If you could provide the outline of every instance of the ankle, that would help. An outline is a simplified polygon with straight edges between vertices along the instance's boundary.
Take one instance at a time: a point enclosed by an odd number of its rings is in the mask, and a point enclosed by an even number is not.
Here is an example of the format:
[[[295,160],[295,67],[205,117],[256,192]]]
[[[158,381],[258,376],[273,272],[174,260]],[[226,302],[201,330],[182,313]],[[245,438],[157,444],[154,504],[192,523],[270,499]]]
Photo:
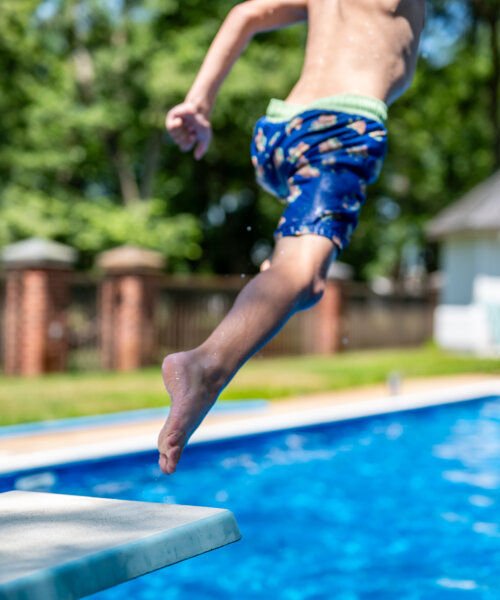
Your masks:
[[[219,353],[204,347],[204,344],[188,352],[190,360],[199,366],[202,383],[210,394],[218,395],[226,385],[230,377]]]

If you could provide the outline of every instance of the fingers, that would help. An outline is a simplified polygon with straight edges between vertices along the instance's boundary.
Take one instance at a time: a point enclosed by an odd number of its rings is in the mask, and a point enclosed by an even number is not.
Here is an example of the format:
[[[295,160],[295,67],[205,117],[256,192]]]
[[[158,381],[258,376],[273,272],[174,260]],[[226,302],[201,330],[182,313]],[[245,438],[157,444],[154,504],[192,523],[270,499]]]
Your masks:
[[[201,142],[199,142],[196,146],[194,152],[194,156],[196,160],[198,160],[202,158],[206,151],[205,145]]]
[[[173,116],[171,118],[168,113],[166,120],[166,126],[168,130],[173,131],[177,130],[181,127],[183,122],[182,118]]]
[[[176,130],[169,132],[172,138],[183,152],[190,150],[194,145],[196,141],[196,132],[188,127],[184,126]]]
[[[190,150],[195,146],[194,156],[198,160],[206,153],[211,139],[211,126],[209,121],[203,114],[196,112],[191,105],[185,103],[175,107],[169,111],[166,117],[165,125],[170,135],[181,150],[185,152]]]
[[[194,156],[196,160],[197,160],[201,159],[206,152],[208,148],[210,141],[211,136],[207,136],[199,141],[196,146],[194,152]]]
[[[175,113],[175,109],[173,109],[167,114],[165,122],[165,126],[167,130],[173,138],[179,134],[182,128],[183,123],[183,119]]]
[[[192,126],[190,127],[188,122],[180,107],[175,107],[167,114],[165,124],[166,128],[172,138],[179,146],[184,151],[188,150],[195,143],[195,132]]]
[[[197,121],[198,128],[197,135],[197,140],[198,142],[195,148],[194,155],[195,159],[198,160],[205,154],[209,146],[211,141],[212,133],[210,122],[206,118],[199,114]]]
[[[188,122],[179,117],[175,117],[169,120],[167,115],[167,119],[166,123],[169,134],[182,151],[187,151],[191,149],[196,141],[196,131]]]
[[[165,124],[168,131],[181,127],[183,122],[183,118],[186,114],[186,110],[184,109],[182,104],[176,106],[170,110],[167,114]]]
[[[177,142],[181,151],[186,152],[192,149],[196,141],[196,134],[192,132],[188,131],[181,135],[180,140]]]

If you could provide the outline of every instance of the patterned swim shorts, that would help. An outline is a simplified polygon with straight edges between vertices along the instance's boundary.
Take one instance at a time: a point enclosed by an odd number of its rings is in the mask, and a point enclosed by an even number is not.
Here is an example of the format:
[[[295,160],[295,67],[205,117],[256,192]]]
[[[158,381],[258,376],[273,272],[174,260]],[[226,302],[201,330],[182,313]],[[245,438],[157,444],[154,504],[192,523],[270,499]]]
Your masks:
[[[387,110],[385,104],[378,100],[361,96],[339,95],[319,100],[306,107],[299,107],[274,99],[270,103],[266,115],[256,122],[251,149],[252,159],[258,183],[267,191],[284,201],[287,205],[275,233],[275,237],[315,234],[330,238],[341,251],[347,244],[358,223],[359,212],[365,201],[366,186],[377,179],[385,156],[387,131],[384,125]]]

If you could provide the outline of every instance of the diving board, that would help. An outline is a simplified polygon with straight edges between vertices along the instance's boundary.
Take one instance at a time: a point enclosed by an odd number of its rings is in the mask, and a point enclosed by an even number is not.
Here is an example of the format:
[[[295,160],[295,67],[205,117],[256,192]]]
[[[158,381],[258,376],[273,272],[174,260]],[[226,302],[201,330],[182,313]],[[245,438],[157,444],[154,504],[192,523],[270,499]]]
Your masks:
[[[241,536],[234,515],[229,510],[210,508],[106,499],[34,492],[13,491],[0,494],[0,600],[69,600],[83,597],[139,576],[239,540]]]

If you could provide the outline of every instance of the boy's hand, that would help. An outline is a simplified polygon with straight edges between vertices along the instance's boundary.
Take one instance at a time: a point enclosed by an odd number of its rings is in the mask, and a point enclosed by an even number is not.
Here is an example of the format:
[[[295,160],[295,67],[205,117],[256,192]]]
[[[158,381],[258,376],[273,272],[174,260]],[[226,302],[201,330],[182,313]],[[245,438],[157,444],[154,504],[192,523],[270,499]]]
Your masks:
[[[169,111],[166,117],[166,128],[172,138],[183,152],[191,150],[195,144],[194,157],[198,160],[204,155],[208,148],[212,137],[211,124],[205,115],[197,109],[195,105],[189,102],[185,102],[176,106]]]

